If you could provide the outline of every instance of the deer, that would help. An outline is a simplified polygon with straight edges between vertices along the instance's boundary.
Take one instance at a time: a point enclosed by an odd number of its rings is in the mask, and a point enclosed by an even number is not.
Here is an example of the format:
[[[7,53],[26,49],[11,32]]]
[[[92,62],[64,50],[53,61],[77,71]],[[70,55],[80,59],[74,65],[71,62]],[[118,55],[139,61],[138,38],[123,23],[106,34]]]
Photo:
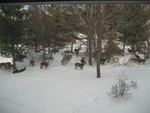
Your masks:
[[[9,72],[12,67],[13,69],[13,66],[10,62],[6,62],[5,69],[5,70],[9,70]]]
[[[37,49],[36,48],[35,52],[38,53],[41,51]]]
[[[146,58],[142,59],[141,60],[140,56],[135,54],[135,58],[136,56],[137,61],[139,64],[142,63],[144,64],[146,62]]]
[[[19,70],[17,69],[16,68],[13,72],[14,75],[14,73],[18,73],[22,72],[26,70],[26,67],[24,67],[24,68]]]
[[[41,62],[41,64],[39,65],[41,65],[40,68],[42,69],[44,65],[46,68],[46,70],[49,65],[49,62]]]
[[[138,62],[139,64],[142,63],[144,64],[146,61],[146,59],[138,59]]]
[[[1,70],[4,69],[5,65],[5,63],[0,63],[0,66]]]
[[[128,48],[128,52],[134,54],[138,51],[137,50],[133,50]]]
[[[82,69],[83,68],[85,64],[79,63],[75,63],[75,69],[78,67],[80,67],[81,71]]]
[[[59,50],[57,49],[52,49],[51,52],[54,53],[54,54],[59,52]]]
[[[134,54],[136,58],[136,59],[140,59],[140,57],[141,56]]]
[[[143,63],[143,65],[146,61],[146,58],[142,59],[141,60],[140,56],[135,54],[135,57],[137,58],[133,58],[129,60],[133,62],[138,62],[139,64]]]
[[[83,64],[86,64],[84,56],[81,60],[82,65]]]
[[[70,53],[72,52],[67,50],[65,51],[63,52],[65,53]]]
[[[74,49],[75,54],[78,55],[79,54],[79,50],[82,48],[78,47],[78,49]]]
[[[78,67],[80,67],[81,71],[82,70],[84,66],[86,63],[86,62],[82,60],[81,63],[75,63],[75,69]]]
[[[132,58],[128,61],[132,63],[134,62],[134,63],[139,61],[136,59],[138,58]]]
[[[107,59],[108,58],[101,58],[100,61],[101,64],[104,64]]]
[[[31,66],[34,66],[35,61],[33,60],[31,60],[30,63]]]
[[[2,69],[8,70],[9,70],[9,72],[12,67],[11,63],[9,62],[5,62],[7,63],[0,63],[0,67],[2,71]]]
[[[130,50],[128,47],[128,52],[131,53],[132,53],[133,50]]]

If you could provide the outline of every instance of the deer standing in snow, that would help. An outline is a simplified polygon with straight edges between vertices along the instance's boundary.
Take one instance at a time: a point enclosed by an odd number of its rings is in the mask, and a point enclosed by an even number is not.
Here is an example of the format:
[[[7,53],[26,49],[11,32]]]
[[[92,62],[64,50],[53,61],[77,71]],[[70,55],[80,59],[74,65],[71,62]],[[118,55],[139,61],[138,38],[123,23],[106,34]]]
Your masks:
[[[39,65],[41,65],[40,68],[42,69],[44,65],[46,68],[46,70],[49,65],[49,62],[41,62],[41,64]]]

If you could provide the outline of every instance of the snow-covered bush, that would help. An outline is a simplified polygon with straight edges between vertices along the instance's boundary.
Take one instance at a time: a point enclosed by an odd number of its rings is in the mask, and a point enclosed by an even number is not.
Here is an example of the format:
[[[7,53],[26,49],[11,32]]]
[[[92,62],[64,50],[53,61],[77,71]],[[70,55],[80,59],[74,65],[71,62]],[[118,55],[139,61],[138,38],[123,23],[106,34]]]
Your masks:
[[[112,85],[111,91],[109,95],[109,96],[113,96],[111,97],[119,99],[121,98],[125,98],[131,96],[130,90],[138,88],[137,87],[137,83],[133,81],[129,82],[131,83],[127,82],[128,79],[123,76],[120,76],[118,79],[117,83],[114,83],[114,85]]]
[[[64,65],[66,64],[72,59],[72,55],[69,54],[65,54],[63,58],[62,59],[61,63]]]

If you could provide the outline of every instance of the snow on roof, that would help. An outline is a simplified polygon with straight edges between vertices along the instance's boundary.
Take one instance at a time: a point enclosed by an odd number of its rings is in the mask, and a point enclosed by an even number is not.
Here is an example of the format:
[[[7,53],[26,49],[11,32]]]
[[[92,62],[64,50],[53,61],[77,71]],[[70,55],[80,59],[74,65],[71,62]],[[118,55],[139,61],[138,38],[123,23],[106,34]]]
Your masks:
[[[83,34],[79,33],[78,32],[78,37],[81,38],[87,38],[87,36]]]
[[[78,38],[83,39],[87,38],[87,35],[80,33],[75,32],[74,34],[78,36]]]
[[[0,56],[0,63],[9,62],[13,63],[12,62],[12,58],[8,58]]]

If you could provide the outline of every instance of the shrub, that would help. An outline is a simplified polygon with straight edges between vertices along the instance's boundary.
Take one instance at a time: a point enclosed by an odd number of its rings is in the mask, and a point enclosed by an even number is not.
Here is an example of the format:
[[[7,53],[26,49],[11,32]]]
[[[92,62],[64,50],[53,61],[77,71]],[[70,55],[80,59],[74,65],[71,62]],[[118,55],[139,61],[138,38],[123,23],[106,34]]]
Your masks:
[[[109,95],[110,96],[114,97],[112,98],[117,98],[117,99],[131,96],[131,93],[128,92],[132,89],[136,89],[137,87],[137,83],[133,81],[132,80],[129,84],[127,81],[128,79],[123,76],[121,76],[120,78],[119,76],[117,83],[116,83],[113,85],[112,86],[111,91]]]
[[[73,55],[68,54],[65,54],[61,62],[64,66],[66,64],[71,60],[72,56]]]

